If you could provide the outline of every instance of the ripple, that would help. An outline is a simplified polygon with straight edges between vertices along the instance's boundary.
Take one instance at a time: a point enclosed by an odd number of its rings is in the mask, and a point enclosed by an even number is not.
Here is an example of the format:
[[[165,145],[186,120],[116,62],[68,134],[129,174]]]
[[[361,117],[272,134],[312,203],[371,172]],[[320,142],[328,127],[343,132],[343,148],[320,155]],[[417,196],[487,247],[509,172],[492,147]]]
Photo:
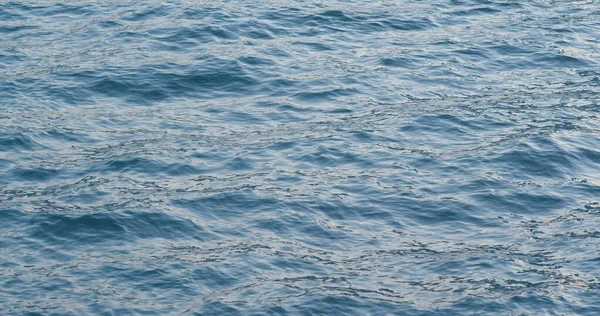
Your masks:
[[[31,137],[23,133],[17,133],[19,132],[10,134],[8,133],[0,135],[0,151],[4,152],[17,151],[30,151],[42,148],[44,147],[41,144],[37,142]]]

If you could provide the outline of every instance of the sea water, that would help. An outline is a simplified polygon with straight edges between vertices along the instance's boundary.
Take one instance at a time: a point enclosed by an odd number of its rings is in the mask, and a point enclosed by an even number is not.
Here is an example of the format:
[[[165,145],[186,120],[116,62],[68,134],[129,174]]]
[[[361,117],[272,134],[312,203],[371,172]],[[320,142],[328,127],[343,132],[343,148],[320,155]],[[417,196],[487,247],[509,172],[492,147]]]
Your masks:
[[[353,1],[330,0],[168,1],[0,1],[0,315],[181,315],[309,315],[600,314],[600,3],[596,1],[509,0]]]

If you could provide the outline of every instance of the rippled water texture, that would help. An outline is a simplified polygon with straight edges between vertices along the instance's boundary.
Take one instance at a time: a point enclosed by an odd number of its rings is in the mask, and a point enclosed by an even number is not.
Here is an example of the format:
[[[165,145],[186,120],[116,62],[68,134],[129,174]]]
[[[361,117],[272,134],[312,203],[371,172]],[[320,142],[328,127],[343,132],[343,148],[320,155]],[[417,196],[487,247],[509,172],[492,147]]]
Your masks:
[[[87,1],[0,2],[0,312],[6,315],[31,313],[65,315],[106,314],[265,314],[398,314],[581,314],[600,314],[600,3],[596,1],[401,0],[397,1]]]

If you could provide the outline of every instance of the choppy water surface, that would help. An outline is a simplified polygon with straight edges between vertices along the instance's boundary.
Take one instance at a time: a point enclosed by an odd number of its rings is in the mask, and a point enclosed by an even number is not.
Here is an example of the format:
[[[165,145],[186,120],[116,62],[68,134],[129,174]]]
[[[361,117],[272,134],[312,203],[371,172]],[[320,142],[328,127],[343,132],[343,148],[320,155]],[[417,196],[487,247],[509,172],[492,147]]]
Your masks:
[[[0,3],[0,309],[2,314],[283,314],[599,314],[600,308],[600,5],[597,1],[459,1],[443,0],[421,1],[45,1]]]

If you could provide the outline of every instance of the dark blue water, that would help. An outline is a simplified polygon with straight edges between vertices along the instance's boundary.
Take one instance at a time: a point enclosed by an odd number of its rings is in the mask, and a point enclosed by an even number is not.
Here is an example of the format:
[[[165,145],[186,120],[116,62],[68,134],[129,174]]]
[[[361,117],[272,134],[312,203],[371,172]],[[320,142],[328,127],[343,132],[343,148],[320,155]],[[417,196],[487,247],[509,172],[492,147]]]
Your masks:
[[[567,314],[598,315],[600,311],[600,4],[596,1],[506,0],[294,1],[49,1],[0,2],[0,315],[164,315],[168,314],[229,315],[337,315]]]

